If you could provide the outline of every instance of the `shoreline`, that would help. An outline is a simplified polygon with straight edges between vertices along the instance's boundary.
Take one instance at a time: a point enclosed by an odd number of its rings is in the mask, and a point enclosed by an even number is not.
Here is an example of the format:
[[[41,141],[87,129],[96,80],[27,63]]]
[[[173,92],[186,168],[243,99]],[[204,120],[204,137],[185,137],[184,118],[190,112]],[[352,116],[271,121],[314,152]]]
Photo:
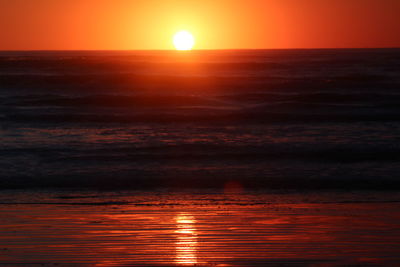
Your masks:
[[[354,264],[380,266],[397,266],[400,262],[400,248],[394,245],[400,240],[399,214],[400,202],[375,202],[384,197],[388,198],[387,194],[353,194],[353,203],[322,203],[323,200],[342,201],[351,196],[329,193],[321,196],[303,194],[229,193],[220,192],[200,193],[171,193],[155,192],[152,196],[146,192],[131,193],[127,191],[102,194],[98,192],[64,193],[58,191],[43,193],[33,192],[9,193],[7,197],[2,191],[0,198],[30,198],[35,201],[46,198],[59,202],[38,204],[27,203],[0,205],[0,265],[15,266],[22,265],[27,266],[40,264],[45,266],[244,266],[332,266]],[[356,203],[357,198],[369,198],[367,203]],[[392,200],[399,199],[400,193],[395,193]],[[129,199],[129,203],[116,202]],[[95,205],[102,200],[103,205]],[[115,201],[107,203],[110,199]]]

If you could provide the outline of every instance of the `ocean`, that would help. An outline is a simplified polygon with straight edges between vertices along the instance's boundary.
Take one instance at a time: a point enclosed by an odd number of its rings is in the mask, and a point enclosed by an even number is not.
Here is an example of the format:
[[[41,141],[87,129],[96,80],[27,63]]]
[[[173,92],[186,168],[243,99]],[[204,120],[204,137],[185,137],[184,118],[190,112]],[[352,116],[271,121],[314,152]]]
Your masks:
[[[91,189],[145,189],[166,188],[179,189],[208,188],[230,190],[263,189],[282,190],[400,190],[400,49],[322,49],[318,50],[243,50],[178,52],[174,51],[52,51],[0,52],[0,189],[64,188]]]
[[[0,266],[236,266],[240,267],[257,266],[400,266],[400,63],[400,49],[327,49],[321,50],[250,50],[228,51],[68,51],[0,52]]]

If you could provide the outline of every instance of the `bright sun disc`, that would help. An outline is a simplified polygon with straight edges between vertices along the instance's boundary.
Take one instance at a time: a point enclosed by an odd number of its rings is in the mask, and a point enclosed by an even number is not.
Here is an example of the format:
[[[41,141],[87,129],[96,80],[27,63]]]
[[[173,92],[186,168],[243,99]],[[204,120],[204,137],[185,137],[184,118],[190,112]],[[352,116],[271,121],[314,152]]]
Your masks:
[[[192,50],[193,47],[195,43],[195,41],[193,36],[190,32],[186,31],[180,31],[176,33],[173,38],[173,42],[176,49],[177,50]]]

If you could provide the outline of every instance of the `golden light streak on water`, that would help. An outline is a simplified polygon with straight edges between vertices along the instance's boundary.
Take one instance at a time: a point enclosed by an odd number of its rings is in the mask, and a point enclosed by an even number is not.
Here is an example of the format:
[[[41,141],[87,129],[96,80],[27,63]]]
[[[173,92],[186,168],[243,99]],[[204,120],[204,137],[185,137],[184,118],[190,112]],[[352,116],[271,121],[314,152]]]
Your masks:
[[[83,195],[79,202],[75,199],[61,203],[59,199],[47,198],[38,203],[36,195],[30,201],[13,195],[3,195],[3,202],[0,206],[0,266],[30,266],[29,264],[48,266],[176,266],[300,266],[346,266],[351,265],[400,266],[400,249],[398,245],[400,238],[400,203],[396,201],[356,202],[335,203],[324,201],[316,203],[301,203],[295,194],[290,203],[270,203],[273,199],[290,196],[267,195],[223,194],[188,195],[128,196],[125,202],[104,202],[104,196],[92,203]],[[343,195],[336,195],[327,199],[346,199]],[[5,202],[14,199],[19,200],[18,204]],[[400,195],[393,195],[391,199],[398,199]]]
[[[175,246],[176,244],[176,256],[175,263],[181,265],[191,265],[198,264],[197,255],[197,235],[195,225],[196,222],[194,217],[189,214],[185,213],[180,213],[175,217],[177,230],[174,232],[177,233],[176,241]]]

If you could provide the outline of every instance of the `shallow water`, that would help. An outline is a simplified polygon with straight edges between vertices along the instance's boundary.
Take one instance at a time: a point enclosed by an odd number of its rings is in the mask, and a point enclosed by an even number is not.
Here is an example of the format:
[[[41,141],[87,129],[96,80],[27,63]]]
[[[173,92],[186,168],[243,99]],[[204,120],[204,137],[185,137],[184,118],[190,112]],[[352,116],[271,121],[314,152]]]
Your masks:
[[[96,266],[307,266],[398,266],[400,262],[400,214],[399,193],[384,194],[377,192],[330,193],[258,192],[159,192],[130,191],[116,192],[55,192],[9,191],[0,193],[0,264],[9,266],[22,265],[69,266],[73,265]]]

